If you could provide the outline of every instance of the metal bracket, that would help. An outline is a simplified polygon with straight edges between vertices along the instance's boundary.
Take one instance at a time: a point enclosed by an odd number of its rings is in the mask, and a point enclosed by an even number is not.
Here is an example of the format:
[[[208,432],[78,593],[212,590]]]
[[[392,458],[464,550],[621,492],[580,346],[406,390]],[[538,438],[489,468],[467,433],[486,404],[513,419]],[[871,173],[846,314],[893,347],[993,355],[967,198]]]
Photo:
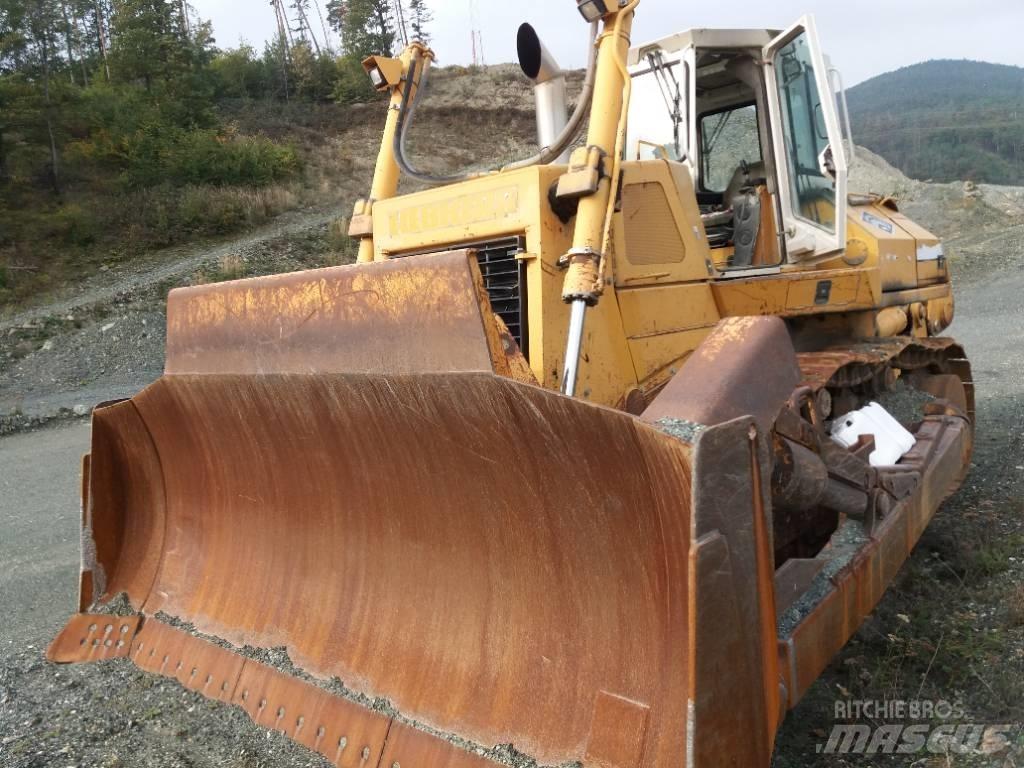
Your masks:
[[[348,235],[353,238],[360,238],[372,237],[373,233],[372,200],[361,199],[355,203],[352,217],[349,226]]]
[[[608,175],[604,166],[607,155],[599,146],[589,146],[575,149],[570,158],[569,170],[559,178],[555,195],[558,200],[566,200],[577,199],[595,194],[598,190],[601,179]]]
[[[132,616],[124,617],[81,613],[72,617],[65,627],[49,646],[46,656],[49,661],[62,664],[89,663],[128,657],[141,621],[141,616]]]

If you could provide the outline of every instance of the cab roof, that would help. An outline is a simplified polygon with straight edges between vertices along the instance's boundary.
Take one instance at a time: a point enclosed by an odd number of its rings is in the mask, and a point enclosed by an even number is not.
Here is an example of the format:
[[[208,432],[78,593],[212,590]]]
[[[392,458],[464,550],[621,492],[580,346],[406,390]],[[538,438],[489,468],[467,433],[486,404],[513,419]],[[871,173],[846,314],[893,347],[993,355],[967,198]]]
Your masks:
[[[630,50],[628,62],[630,66],[638,64],[647,52],[653,49],[659,49],[668,54],[679,52],[691,46],[699,48],[762,49],[781,33],[781,30],[765,29],[722,29],[694,28],[635,47]]]

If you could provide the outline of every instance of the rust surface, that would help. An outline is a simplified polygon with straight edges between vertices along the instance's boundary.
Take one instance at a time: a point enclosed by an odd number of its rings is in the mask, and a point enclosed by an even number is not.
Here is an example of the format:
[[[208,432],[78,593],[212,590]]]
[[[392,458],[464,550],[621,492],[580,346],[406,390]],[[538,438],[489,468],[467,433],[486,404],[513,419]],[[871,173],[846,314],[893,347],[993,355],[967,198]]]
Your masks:
[[[257,724],[284,733],[295,741],[325,756],[340,768],[359,768],[363,766],[377,766],[392,724],[391,717],[371,710],[251,660],[247,659],[233,697],[234,703],[244,709]]]
[[[140,623],[140,616],[122,617],[81,613],[72,617],[64,628],[52,642],[47,651],[47,660],[58,663],[86,663],[128,657],[133,639]]]
[[[404,716],[483,745],[510,743],[544,763],[556,764],[584,758],[599,690],[636,703],[651,712],[639,748],[645,765],[685,753],[688,615],[689,447],[629,417],[489,374],[392,376],[322,375],[167,376],[132,401],[155,446],[158,461],[114,469],[112,478],[140,472],[138,484],[154,491],[121,497],[128,507],[108,520],[143,519],[155,512],[148,500],[161,488],[166,500],[160,566],[149,592],[135,594],[150,615],[163,610],[237,646],[287,647],[296,665],[322,678],[338,677],[357,692],[389,699]],[[143,629],[140,664],[165,674],[190,654],[172,632]],[[218,672],[208,684],[200,668],[198,682],[231,697],[236,675],[214,659],[206,666]],[[125,438],[117,431],[99,430],[94,454]],[[122,566],[116,561],[101,563],[112,574]],[[92,495],[107,493],[94,478]]]
[[[394,722],[391,726],[386,745],[379,764],[383,768],[417,768],[422,765],[431,768],[497,768],[495,763],[471,752],[459,748],[445,739],[423,732],[403,723]]]
[[[403,373],[460,370],[491,371],[492,351],[498,340],[489,311],[484,315],[478,292],[480,277],[475,258],[468,250],[445,253],[175,290],[168,299],[167,374],[224,373],[300,373],[349,371]]]
[[[83,497],[84,535],[82,592],[81,601],[83,609],[96,600],[110,598],[125,592],[134,608],[140,608],[153,583],[162,556],[165,525],[165,491],[161,479],[160,460],[149,432],[132,401],[125,401],[94,411],[92,449],[87,466],[90,474],[82,480],[86,487]],[[146,514],[131,514],[134,509],[144,509]]]
[[[973,382],[964,350],[956,341],[946,338],[921,338],[900,337],[867,342],[815,352],[798,354],[803,383],[815,390],[831,387],[854,387],[871,381],[878,373],[879,367],[891,362],[894,367],[908,373],[955,374],[961,378],[965,388],[969,414],[973,419],[974,411]]]
[[[710,428],[699,436],[694,459],[692,545],[690,552],[691,584],[690,648],[691,722],[689,741],[693,766],[730,765],[767,768],[770,760],[779,707],[775,649],[777,643],[771,578],[766,583],[762,575],[772,569],[772,553],[767,534],[768,482],[760,480],[768,474],[769,460],[767,443],[757,435],[756,423],[748,416]]]
[[[155,620],[145,621],[134,642],[131,653],[131,660],[143,670],[177,679],[182,685],[211,699],[223,702],[231,702],[245,660],[237,654]]]
[[[779,646],[780,662],[786,673],[786,685],[790,693],[789,704],[794,706],[875,606],[903,564],[943,500],[959,487],[969,466],[972,446],[972,431],[969,422],[956,416],[932,416],[925,419],[917,434],[918,443],[901,464],[902,470],[915,469],[922,473],[921,481],[914,493],[899,504],[878,525],[873,536],[856,553],[852,560],[830,579],[830,588],[811,613],[801,621],[789,637],[781,638]]]
[[[784,322],[777,317],[739,317],[724,319],[688,359],[682,368],[642,414],[644,420],[652,423],[664,419],[679,419],[703,425],[715,425],[748,415],[754,417],[763,433],[769,433],[779,411],[787,401],[800,380],[794,349]]]

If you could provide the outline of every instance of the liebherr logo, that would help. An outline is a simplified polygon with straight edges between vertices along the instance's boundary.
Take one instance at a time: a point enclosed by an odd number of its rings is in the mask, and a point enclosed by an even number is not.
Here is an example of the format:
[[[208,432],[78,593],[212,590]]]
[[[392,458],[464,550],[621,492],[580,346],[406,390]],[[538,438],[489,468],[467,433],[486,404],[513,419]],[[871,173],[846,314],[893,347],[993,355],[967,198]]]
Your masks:
[[[414,203],[389,215],[388,220],[389,231],[392,236],[417,234],[453,227],[465,227],[505,219],[519,213],[519,188],[514,186],[480,191],[451,198],[421,202],[415,197]]]

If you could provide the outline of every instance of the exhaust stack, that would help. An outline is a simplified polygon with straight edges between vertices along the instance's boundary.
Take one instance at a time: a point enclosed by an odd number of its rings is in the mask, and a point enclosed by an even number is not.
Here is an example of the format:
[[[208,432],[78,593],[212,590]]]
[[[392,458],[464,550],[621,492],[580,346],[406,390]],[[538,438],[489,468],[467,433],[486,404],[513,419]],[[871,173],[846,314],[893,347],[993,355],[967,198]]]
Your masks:
[[[517,49],[520,65],[524,74],[535,83],[536,116],[539,145],[542,149],[553,146],[569,121],[566,78],[564,72],[544,45],[532,25],[524,22],[519,29],[517,39]],[[569,160],[569,149],[553,161],[565,165]]]

